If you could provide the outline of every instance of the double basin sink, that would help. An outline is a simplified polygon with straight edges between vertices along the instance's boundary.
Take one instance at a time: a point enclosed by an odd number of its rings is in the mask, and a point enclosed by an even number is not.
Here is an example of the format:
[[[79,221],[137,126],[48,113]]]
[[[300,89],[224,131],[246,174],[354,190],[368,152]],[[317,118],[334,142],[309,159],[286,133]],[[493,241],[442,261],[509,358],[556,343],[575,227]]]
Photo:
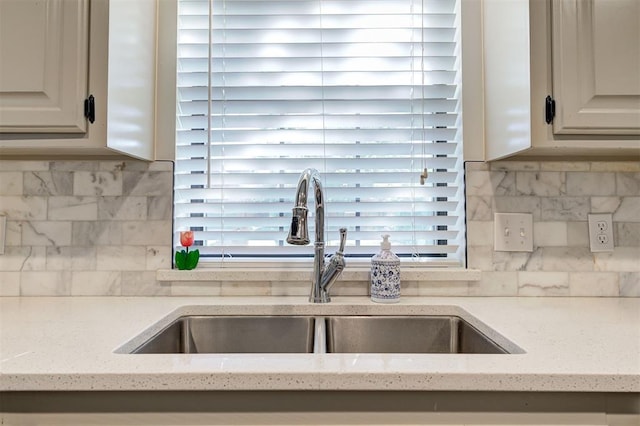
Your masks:
[[[128,353],[142,354],[209,353],[394,353],[505,354],[510,352],[464,319],[456,315],[428,316],[257,316],[218,316],[190,315],[177,318]]]

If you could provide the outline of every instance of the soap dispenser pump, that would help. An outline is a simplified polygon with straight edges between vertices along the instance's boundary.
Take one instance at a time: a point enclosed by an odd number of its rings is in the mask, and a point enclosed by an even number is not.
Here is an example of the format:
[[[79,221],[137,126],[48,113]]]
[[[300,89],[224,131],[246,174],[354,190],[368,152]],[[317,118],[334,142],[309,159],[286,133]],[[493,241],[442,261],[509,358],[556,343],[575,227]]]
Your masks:
[[[394,303],[399,301],[401,284],[400,277],[400,258],[391,251],[391,244],[389,241],[389,235],[382,235],[381,250],[378,254],[374,255],[371,260],[371,300],[375,302],[386,303]]]

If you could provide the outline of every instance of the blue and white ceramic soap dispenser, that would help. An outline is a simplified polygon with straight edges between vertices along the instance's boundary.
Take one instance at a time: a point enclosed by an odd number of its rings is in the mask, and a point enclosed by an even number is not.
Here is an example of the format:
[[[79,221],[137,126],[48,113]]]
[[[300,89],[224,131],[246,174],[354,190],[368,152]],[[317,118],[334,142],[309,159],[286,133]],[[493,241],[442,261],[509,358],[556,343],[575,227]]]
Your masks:
[[[400,276],[400,258],[391,251],[391,244],[388,239],[390,235],[382,235],[381,251],[372,257],[371,262],[371,300],[375,302],[386,303],[394,303],[399,301],[401,285]]]

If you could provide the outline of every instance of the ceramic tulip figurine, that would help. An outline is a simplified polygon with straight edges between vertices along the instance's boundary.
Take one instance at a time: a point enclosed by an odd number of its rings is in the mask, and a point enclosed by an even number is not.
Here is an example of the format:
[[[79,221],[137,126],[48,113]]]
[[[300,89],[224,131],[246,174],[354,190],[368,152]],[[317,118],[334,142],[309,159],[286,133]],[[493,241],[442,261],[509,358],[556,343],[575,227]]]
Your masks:
[[[184,231],[180,233],[180,243],[185,249],[175,253],[175,265],[180,270],[192,270],[197,266],[199,259],[199,249],[189,251],[189,247],[193,245],[195,237],[193,231]]]

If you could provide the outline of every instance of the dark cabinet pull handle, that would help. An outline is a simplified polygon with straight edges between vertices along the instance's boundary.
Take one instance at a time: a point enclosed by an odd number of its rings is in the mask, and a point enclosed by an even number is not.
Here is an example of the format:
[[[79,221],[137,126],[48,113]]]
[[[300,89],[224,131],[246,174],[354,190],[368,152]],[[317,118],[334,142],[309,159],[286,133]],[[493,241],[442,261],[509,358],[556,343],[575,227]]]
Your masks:
[[[95,99],[93,95],[90,95],[84,102],[84,114],[90,123],[94,123],[95,119]]]
[[[555,116],[555,107],[556,109],[555,101],[551,96],[547,96],[545,100],[545,120],[547,124],[551,124]]]

